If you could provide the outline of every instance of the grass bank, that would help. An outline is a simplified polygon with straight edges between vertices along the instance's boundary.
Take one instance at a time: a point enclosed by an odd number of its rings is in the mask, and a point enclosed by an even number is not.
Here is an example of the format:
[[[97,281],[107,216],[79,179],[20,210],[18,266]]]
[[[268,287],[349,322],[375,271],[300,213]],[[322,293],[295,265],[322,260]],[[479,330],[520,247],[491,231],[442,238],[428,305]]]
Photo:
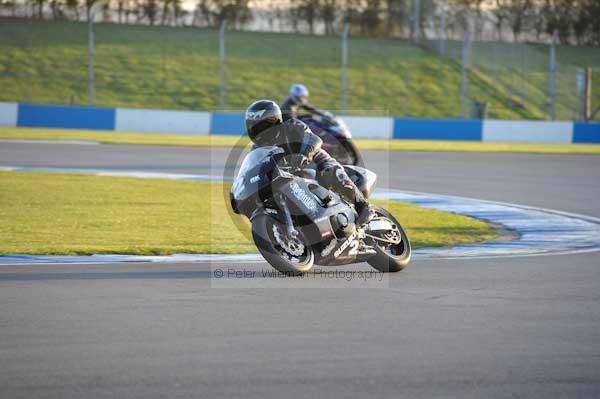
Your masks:
[[[218,31],[209,29],[97,23],[95,27],[96,98],[98,106],[203,110],[213,111],[219,108],[219,54]],[[349,42],[348,78],[349,98],[348,109],[350,113],[423,117],[456,117],[461,115],[460,89],[461,85],[460,42],[448,41],[446,58],[412,45],[408,41],[351,36]],[[242,110],[259,97],[282,101],[291,83],[302,82],[309,86],[314,103],[336,112],[341,106],[341,41],[339,36],[324,36],[228,31],[226,37],[226,62],[225,109]],[[0,101],[10,101],[73,104],[87,104],[87,27],[85,23],[8,18],[0,18]],[[489,103],[489,118],[508,119],[547,119],[548,46],[510,43],[473,42],[467,96]],[[556,109],[558,119],[572,119],[580,103],[576,87],[576,69],[582,67],[600,68],[600,53],[597,49],[572,46],[559,46],[557,51],[558,71]],[[600,90],[593,89],[593,106],[600,104]],[[594,82],[600,79],[596,71]]]

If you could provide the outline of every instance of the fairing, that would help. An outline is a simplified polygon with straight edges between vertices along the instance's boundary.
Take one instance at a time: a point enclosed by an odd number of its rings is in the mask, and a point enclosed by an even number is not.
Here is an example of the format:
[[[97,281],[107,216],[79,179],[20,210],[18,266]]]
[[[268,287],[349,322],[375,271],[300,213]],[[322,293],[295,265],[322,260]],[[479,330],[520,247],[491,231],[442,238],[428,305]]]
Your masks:
[[[232,185],[230,193],[231,203],[233,210],[237,213],[241,213],[250,216],[256,207],[257,203],[261,201],[269,193],[271,182],[272,173],[276,167],[275,160],[273,156],[284,152],[280,147],[257,147],[250,151],[243,161],[237,176]]]

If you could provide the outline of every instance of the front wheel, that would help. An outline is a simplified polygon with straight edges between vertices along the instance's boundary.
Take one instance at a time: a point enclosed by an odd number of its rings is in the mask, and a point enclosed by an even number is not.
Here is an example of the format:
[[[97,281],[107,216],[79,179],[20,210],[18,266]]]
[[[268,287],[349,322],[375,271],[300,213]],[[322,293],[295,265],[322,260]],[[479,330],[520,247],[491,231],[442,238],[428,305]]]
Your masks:
[[[362,162],[358,151],[352,141],[342,138],[337,138],[328,134],[327,136],[321,137],[324,142],[324,148],[329,154],[331,156],[342,165],[352,165],[359,166]]]
[[[289,239],[285,232],[285,226],[268,215],[258,215],[252,222],[252,234],[254,242],[261,254],[269,264],[282,273],[295,276],[304,274],[312,269],[314,262],[314,254],[311,248],[301,234],[295,239]]]
[[[352,141],[346,140],[339,140],[335,146],[334,155],[332,155],[338,162],[344,165],[352,165],[359,166],[361,163],[361,159],[358,151]]]
[[[412,253],[411,245],[407,235],[400,224],[392,214],[383,208],[379,207],[372,207],[377,217],[382,217],[389,220],[393,224],[393,229],[388,236],[383,238],[394,241],[398,241],[396,237],[400,238],[399,242],[394,244],[387,244],[383,242],[377,241],[375,247],[376,254],[366,261],[374,268],[382,272],[397,272],[402,270],[407,267],[410,261]]]
[[[347,160],[348,162],[346,164],[358,166],[362,166],[362,161],[359,152],[356,147],[352,141],[343,141],[342,145],[347,155]]]

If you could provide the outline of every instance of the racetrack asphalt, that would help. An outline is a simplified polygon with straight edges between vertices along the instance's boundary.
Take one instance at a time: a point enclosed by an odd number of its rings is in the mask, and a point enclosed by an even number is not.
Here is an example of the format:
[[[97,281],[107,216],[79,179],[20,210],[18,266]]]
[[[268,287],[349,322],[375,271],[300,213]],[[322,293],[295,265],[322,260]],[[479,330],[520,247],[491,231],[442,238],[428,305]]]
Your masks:
[[[232,288],[215,284],[214,272],[270,270],[267,264],[192,263],[168,264],[133,263],[101,265],[34,265],[0,266],[0,398],[61,397],[203,397],[212,398],[365,397],[598,398],[600,394],[600,254],[590,253],[578,255],[466,260],[417,259],[403,272],[387,276],[384,287],[366,288],[340,280],[333,283],[317,273],[312,280],[275,280],[261,287],[261,278],[247,279],[246,287]],[[366,166],[378,172],[383,187],[463,196],[542,207],[600,217],[600,157],[560,155],[366,152]],[[144,170],[204,174],[223,173],[228,150],[175,147],[0,143],[0,165]],[[371,270],[365,264],[328,270]]]

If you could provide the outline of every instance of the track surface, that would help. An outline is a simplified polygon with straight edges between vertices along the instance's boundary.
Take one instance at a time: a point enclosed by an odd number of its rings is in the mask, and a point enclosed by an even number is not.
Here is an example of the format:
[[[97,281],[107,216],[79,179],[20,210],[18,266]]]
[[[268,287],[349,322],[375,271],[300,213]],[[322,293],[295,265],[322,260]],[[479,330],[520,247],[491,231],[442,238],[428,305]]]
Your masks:
[[[600,265],[598,253],[575,255],[479,260],[417,260],[405,272],[390,276],[387,289],[335,288],[319,279],[309,282],[281,281],[282,288],[211,289],[211,273],[215,270],[269,270],[265,265],[223,264],[150,264],[5,266],[0,268],[0,397],[260,397],[554,397],[600,397]],[[366,153],[367,166],[380,173],[381,186],[497,200],[600,216],[600,157],[491,154],[394,153]],[[228,151],[161,147],[1,143],[0,165],[107,168],[211,174],[222,172]],[[364,264],[355,270],[370,270]]]

